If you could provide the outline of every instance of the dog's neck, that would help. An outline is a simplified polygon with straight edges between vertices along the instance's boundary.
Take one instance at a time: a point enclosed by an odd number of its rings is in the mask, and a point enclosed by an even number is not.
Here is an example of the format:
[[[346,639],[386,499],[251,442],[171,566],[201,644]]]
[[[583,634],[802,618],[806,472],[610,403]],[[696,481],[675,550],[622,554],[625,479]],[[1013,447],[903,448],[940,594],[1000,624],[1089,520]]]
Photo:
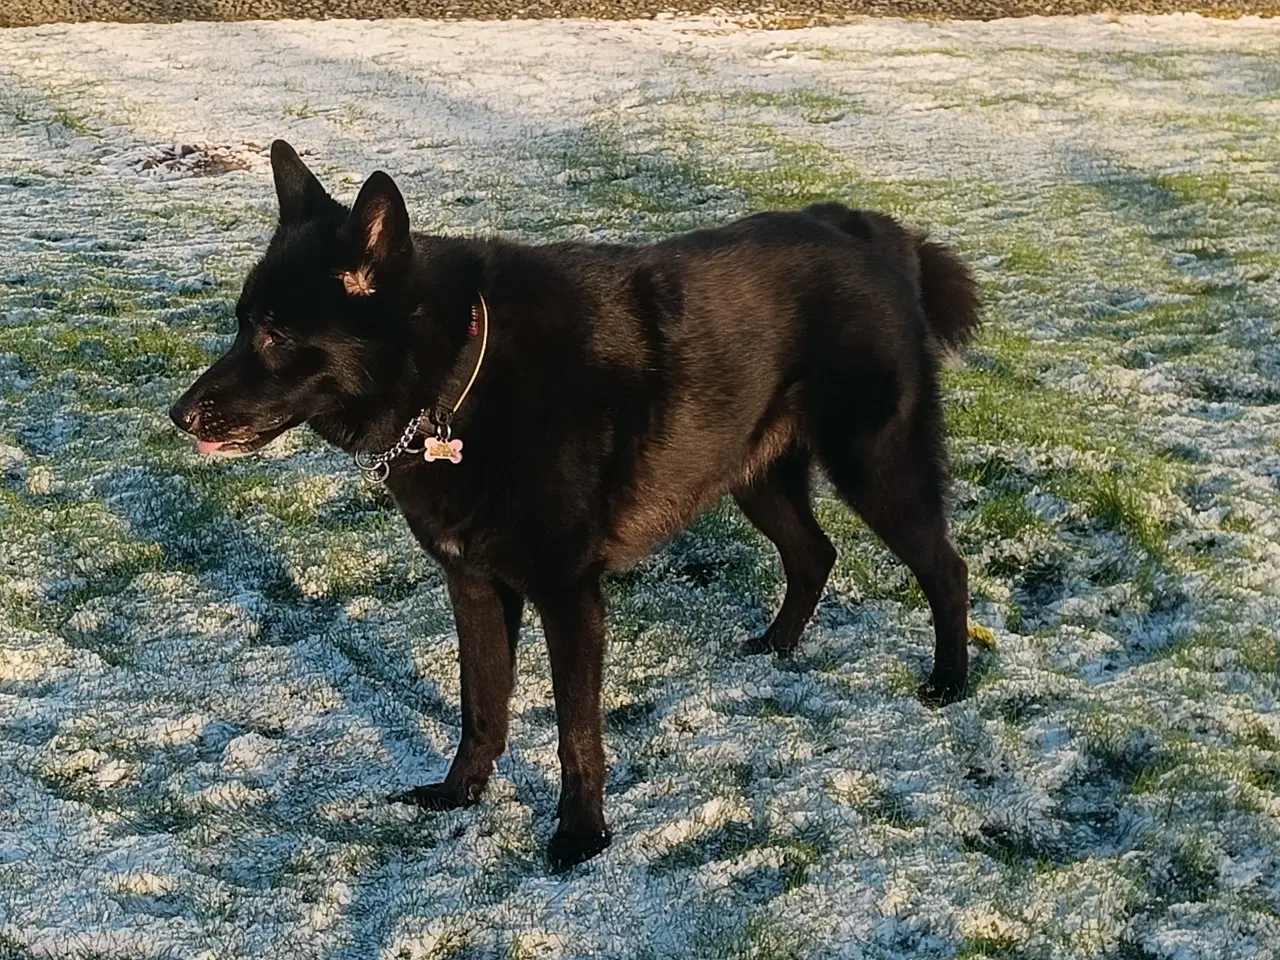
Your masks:
[[[398,398],[387,396],[355,399],[340,411],[313,417],[308,424],[322,439],[348,453],[375,452],[391,446],[404,430],[404,426],[416,412],[407,397]]]
[[[437,402],[440,389],[450,374],[464,342],[443,318],[432,315],[420,304],[410,318],[414,333],[407,347],[404,370],[392,380],[404,386],[397,391],[381,394],[347,398],[340,409],[310,419],[309,424],[322,439],[348,453],[376,453],[390,449],[402,436],[407,424],[423,410]]]

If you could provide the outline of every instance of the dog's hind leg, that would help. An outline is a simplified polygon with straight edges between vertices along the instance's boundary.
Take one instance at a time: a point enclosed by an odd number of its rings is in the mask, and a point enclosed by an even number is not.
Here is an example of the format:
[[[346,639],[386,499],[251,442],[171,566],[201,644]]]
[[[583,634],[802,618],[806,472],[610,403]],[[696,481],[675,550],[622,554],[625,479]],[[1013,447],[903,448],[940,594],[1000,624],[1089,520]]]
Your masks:
[[[524,599],[505,585],[455,570],[445,570],[458,633],[461,676],[462,738],[444,782],[419,786],[391,797],[391,801],[414,803],[429,809],[449,809],[473,803],[479,798],[506,743],[509,719],[509,701],[514,678],[514,660]]]
[[[812,514],[809,486],[810,458],[808,453],[793,449],[774,462],[748,487],[734,491],[733,496],[743,512],[756,528],[773,542],[779,551],[786,579],[786,591],[781,607],[766,632],[744,644],[744,653],[759,653],[773,651],[785,654],[794,649],[820,598],[835,560],[835,550]]]
[[[947,528],[945,509],[946,472],[938,411],[922,405],[908,418],[895,419],[871,445],[853,440],[821,449],[822,460],[834,485],[870,527],[912,571],[930,603],[935,629],[935,656],[931,677],[918,689],[921,700],[938,706],[964,697],[968,670],[967,629],[968,603],[968,567],[951,542]]]

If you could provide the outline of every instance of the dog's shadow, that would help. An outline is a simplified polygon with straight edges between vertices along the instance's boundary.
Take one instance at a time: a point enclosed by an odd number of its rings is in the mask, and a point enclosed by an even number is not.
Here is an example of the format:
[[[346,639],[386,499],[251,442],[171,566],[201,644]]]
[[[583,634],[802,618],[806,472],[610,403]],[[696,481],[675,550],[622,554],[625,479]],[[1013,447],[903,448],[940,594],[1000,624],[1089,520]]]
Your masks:
[[[447,701],[435,679],[421,675],[410,640],[422,630],[419,623],[408,623],[400,639],[383,636],[383,622],[403,622],[405,610],[416,611],[415,594],[431,587],[397,588],[385,600],[385,616],[366,620],[350,612],[361,590],[333,590],[309,596],[300,588],[286,554],[248,519],[240,519],[208,493],[209,482],[192,482],[195,471],[209,467],[169,470],[154,464],[123,467],[96,481],[96,493],[136,538],[158,545],[162,553],[161,571],[181,571],[202,580],[210,592],[242,608],[248,633],[210,656],[230,662],[230,676],[274,658],[289,658],[261,688],[248,671],[243,695],[216,697],[220,714],[211,721],[229,729],[257,732],[268,737],[298,736],[297,746],[320,762],[298,762],[283,793],[275,801],[277,819],[291,829],[310,829],[322,836],[377,840],[385,818],[376,814],[389,795],[418,777],[441,778],[450,761],[424,732],[424,723],[460,729],[459,705]],[[342,697],[340,708],[318,711],[316,739],[285,732],[294,727],[279,696],[290,687],[304,687],[326,683]],[[335,804],[368,812],[340,825],[320,808]],[[225,482],[232,486],[245,481],[240,464],[232,464]],[[379,753],[391,761],[370,770],[368,754]],[[374,730],[381,750],[359,741]],[[280,483],[279,477],[263,476],[263,484]],[[344,711],[351,716],[346,723],[333,715]],[[440,621],[441,634],[453,628]]]

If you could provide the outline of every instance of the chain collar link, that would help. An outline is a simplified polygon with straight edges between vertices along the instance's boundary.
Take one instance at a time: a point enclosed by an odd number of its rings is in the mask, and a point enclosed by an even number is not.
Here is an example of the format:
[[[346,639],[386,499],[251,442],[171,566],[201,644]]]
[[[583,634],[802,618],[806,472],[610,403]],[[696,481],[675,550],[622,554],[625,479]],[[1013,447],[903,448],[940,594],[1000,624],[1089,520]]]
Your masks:
[[[366,481],[372,484],[382,484],[387,479],[390,469],[390,462],[398,457],[407,450],[415,438],[422,423],[428,416],[429,408],[423,410],[410,420],[397,443],[387,451],[378,454],[356,453],[353,458],[356,466],[362,473]]]

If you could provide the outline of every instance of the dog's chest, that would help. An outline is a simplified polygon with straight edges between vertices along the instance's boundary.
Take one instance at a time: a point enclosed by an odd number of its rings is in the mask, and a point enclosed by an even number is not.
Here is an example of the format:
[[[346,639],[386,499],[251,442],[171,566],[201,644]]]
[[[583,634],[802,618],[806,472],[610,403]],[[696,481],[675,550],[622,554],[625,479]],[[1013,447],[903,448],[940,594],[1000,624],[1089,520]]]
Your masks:
[[[442,522],[440,518],[427,513],[412,514],[402,507],[403,512],[416,539],[421,546],[443,563],[463,562],[469,567],[480,569],[492,569],[503,566],[502,550],[495,550],[495,538],[484,531],[472,529],[467,525]]]
[[[424,548],[445,558],[459,558],[475,551],[474,536],[464,521],[469,512],[467,504],[459,501],[458,492],[445,484],[431,482],[432,478],[424,470],[414,470],[411,475],[402,479],[393,475],[388,487],[415,537]]]

